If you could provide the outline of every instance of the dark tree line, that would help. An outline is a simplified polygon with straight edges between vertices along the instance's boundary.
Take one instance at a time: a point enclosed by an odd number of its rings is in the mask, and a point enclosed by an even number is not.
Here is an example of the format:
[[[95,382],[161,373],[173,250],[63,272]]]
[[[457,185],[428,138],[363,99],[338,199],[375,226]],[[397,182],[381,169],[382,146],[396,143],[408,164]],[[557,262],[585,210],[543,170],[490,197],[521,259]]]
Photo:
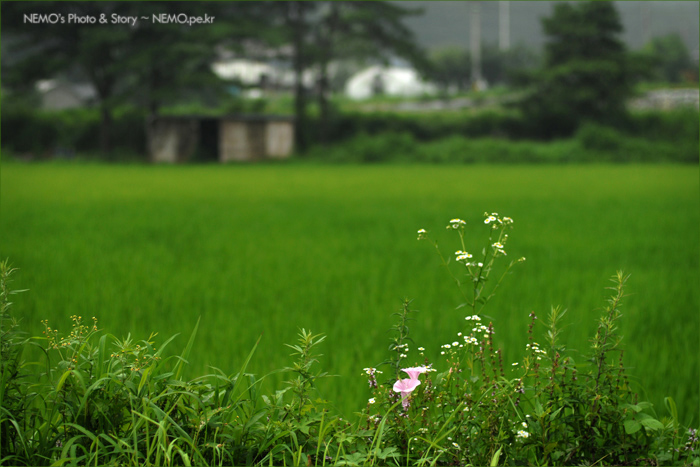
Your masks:
[[[314,69],[319,77],[315,90],[321,115],[318,121],[326,122],[331,112],[329,104],[328,64],[339,58],[400,56],[418,62],[423,56],[410,31],[401,23],[403,18],[416,12],[385,2],[349,2],[261,1],[247,2],[2,2],[2,38],[12,44],[3,51],[3,87],[17,93],[30,90],[37,80],[63,76],[88,81],[96,89],[101,118],[100,144],[103,154],[108,154],[112,145],[110,131],[115,107],[123,103],[132,103],[146,110],[151,122],[163,107],[190,98],[211,102],[224,96],[225,84],[210,70],[218,46],[240,51],[243,43],[252,41],[272,50],[282,50],[279,57],[290,62],[295,74],[294,96],[298,146],[302,151],[308,142],[307,106],[310,96],[302,81],[304,71]],[[120,24],[24,24],[24,15],[31,13],[87,16],[111,18],[114,13],[123,17],[150,17],[154,14],[185,14],[189,16],[215,16],[212,24],[160,24],[139,20],[135,26]],[[323,123],[315,128],[317,140],[325,141],[326,129]]]

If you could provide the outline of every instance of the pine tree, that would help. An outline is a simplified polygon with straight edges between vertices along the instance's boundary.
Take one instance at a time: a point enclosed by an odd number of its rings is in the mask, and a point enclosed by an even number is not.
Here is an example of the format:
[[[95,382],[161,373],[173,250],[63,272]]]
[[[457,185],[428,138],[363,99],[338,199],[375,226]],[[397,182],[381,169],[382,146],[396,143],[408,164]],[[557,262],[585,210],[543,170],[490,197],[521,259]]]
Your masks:
[[[632,91],[633,75],[625,48],[620,38],[622,27],[619,15],[612,2],[606,1],[566,3],[556,5],[552,16],[543,20],[544,31],[548,39],[545,48],[545,58],[543,68],[534,73],[529,81],[529,92],[520,104],[526,123],[533,125],[532,132],[546,138],[567,136],[573,133],[583,121],[593,121],[603,124],[613,124],[626,116],[625,104]]]

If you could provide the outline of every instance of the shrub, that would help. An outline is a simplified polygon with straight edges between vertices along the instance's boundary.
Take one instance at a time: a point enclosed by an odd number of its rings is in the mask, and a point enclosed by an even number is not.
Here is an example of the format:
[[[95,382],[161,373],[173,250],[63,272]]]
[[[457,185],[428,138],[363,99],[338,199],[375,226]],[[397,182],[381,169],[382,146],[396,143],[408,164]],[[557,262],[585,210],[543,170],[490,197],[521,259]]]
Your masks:
[[[56,111],[41,111],[13,105],[2,109],[2,118],[3,148],[16,153],[31,153],[37,158],[47,158],[55,155],[69,157],[77,154],[99,154],[100,117],[98,108],[79,108]],[[114,112],[110,135],[114,153],[145,154],[145,113],[133,108],[123,107]]]

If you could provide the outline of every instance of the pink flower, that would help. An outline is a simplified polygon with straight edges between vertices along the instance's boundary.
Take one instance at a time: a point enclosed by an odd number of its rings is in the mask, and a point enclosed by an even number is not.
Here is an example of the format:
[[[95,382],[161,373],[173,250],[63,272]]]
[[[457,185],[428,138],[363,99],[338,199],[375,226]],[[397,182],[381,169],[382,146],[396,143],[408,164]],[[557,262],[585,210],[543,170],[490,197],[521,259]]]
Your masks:
[[[393,389],[396,392],[400,392],[402,396],[402,404],[405,410],[409,405],[408,397],[413,390],[419,385],[420,385],[420,381],[416,378],[406,378],[398,381],[394,384]]]
[[[406,372],[409,376],[409,378],[413,380],[417,380],[420,374],[427,372],[427,368],[423,366],[421,367],[414,367],[402,369],[402,371]]]

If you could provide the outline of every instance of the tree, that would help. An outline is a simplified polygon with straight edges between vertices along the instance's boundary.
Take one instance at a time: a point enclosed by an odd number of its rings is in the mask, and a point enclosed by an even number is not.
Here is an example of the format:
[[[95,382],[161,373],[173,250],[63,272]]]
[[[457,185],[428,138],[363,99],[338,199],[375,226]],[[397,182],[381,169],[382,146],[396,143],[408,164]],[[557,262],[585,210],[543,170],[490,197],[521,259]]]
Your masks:
[[[129,34],[128,28],[108,28],[100,24],[83,24],[60,22],[37,25],[23,26],[24,14],[57,15],[67,21],[70,15],[80,17],[95,16],[96,11],[90,4],[81,2],[8,2],[3,4],[2,25],[3,33],[14,34],[17,59],[10,70],[3,70],[4,82],[11,87],[25,91],[39,79],[48,79],[60,74],[73,73],[88,79],[93,85],[97,93],[101,119],[100,134],[100,147],[104,155],[110,150],[110,129],[112,121],[112,111],[119,94],[119,75],[123,73],[120,63]],[[121,13],[121,3],[105,2],[99,12],[106,14]]]
[[[7,2],[3,6],[2,24],[4,40],[8,32],[14,39],[13,58],[7,68],[3,60],[3,84],[15,90],[26,89],[38,80],[67,75],[90,82],[96,88],[101,117],[100,146],[103,157],[111,152],[110,130],[115,107],[124,103],[131,103],[144,108],[152,120],[163,106],[206,95],[222,96],[223,84],[211,71],[210,64],[214,57],[216,44],[227,39],[234,40],[252,32],[243,26],[246,20],[245,14],[240,14],[247,6],[247,2]],[[196,16],[208,15],[218,17],[213,24],[158,23],[151,18],[156,14]],[[24,14],[60,15],[64,20],[54,24],[26,25],[23,20]],[[111,23],[112,15],[142,18],[133,25]],[[69,15],[94,18],[106,17],[107,22],[80,23],[69,20]]]
[[[500,50],[496,45],[487,44],[483,47],[481,59],[483,77],[489,84],[513,84],[515,75],[532,69],[537,62],[537,58],[531,50],[520,44],[506,51]],[[434,50],[429,57],[429,68],[426,74],[431,80],[435,82],[445,91],[452,89],[463,91],[470,89],[471,71],[471,58],[468,50],[458,47],[445,47]]]
[[[303,152],[309,143],[306,110],[308,99],[308,92],[302,81],[303,73],[308,70],[317,70],[316,94],[319,105],[319,124],[315,127],[317,140],[325,141],[328,134],[328,123],[330,119],[328,66],[332,61],[341,59],[366,58],[386,59],[389,55],[401,57],[415,63],[421,63],[423,53],[416,44],[413,34],[401,21],[410,14],[418,14],[420,10],[407,9],[386,1],[359,2],[349,1],[336,1],[316,2],[292,1],[288,2],[272,2],[267,14],[272,16],[275,8],[281,9],[282,24],[280,29],[285,32],[287,43],[291,45],[291,60],[295,75],[294,105],[297,132],[296,137],[297,148]]]
[[[445,47],[436,49],[429,55],[429,67],[426,75],[439,86],[444,93],[454,89],[458,91],[464,91],[469,89],[470,74],[471,68],[471,60],[468,50],[457,47]]]
[[[532,125],[534,133],[547,138],[571,135],[583,121],[589,120],[605,124],[616,122],[626,115],[625,104],[632,91],[633,77],[625,48],[619,37],[622,28],[619,15],[612,2],[606,1],[595,2],[565,3],[556,5],[552,17],[543,19],[544,32],[548,40],[545,46],[544,67],[532,74],[528,83],[528,94],[520,103],[525,121]]]
[[[655,79],[672,83],[679,83],[687,79],[688,77],[693,76],[697,79],[697,69],[693,65],[687,48],[681,37],[677,33],[653,38],[644,48],[644,52],[649,55],[653,63],[653,71]]]

